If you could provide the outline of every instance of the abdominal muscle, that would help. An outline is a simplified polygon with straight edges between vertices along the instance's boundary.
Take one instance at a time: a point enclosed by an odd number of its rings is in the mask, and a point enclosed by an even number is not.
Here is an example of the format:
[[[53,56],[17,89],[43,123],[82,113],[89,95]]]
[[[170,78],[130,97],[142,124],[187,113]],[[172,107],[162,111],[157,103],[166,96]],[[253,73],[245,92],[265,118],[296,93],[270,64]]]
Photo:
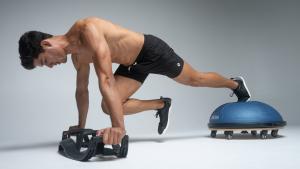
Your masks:
[[[129,65],[133,64],[136,58],[141,50],[144,43],[144,35],[127,29],[120,26],[112,23],[108,21],[100,19],[99,22],[95,22],[99,25],[99,31],[103,32],[110,51],[111,58],[113,63],[117,63],[125,65]]]

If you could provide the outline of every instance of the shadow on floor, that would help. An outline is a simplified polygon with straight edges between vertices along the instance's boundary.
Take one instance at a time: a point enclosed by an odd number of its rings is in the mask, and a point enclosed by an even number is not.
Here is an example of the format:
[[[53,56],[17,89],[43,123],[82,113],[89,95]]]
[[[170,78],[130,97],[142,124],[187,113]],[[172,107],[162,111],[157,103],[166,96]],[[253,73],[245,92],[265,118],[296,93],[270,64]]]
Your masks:
[[[136,137],[130,138],[130,142],[132,143],[139,142],[155,142],[159,143],[167,141],[177,140],[181,140],[192,139],[202,138],[206,137],[206,135],[202,135],[198,134],[200,135],[192,135],[176,136],[167,136],[159,138],[158,137],[152,138],[154,137]]]
[[[2,147],[0,147],[0,152],[11,151],[15,151],[31,149],[37,149],[42,148],[53,147],[58,146],[58,142],[54,142],[55,141],[51,142],[37,143],[36,143],[20,145],[13,145]]]
[[[23,150],[34,149],[54,147],[58,147],[59,141],[52,141],[50,142],[35,143],[20,145],[12,145],[1,147],[0,148],[0,152],[15,151]],[[130,143],[141,142],[155,142],[159,143],[172,140],[189,139],[205,137],[205,135],[194,135],[190,136],[165,136],[160,138],[148,137],[133,137],[129,139]]]
[[[198,134],[200,135],[194,135],[174,136],[164,136],[160,138],[158,137],[133,137],[129,139],[130,143],[147,142],[151,142],[162,143],[167,141],[178,140],[196,139],[203,138],[211,138],[210,136],[211,135],[203,134],[205,135]],[[36,143],[20,145],[13,145],[2,147],[0,147],[0,152],[16,151],[23,150],[34,149],[45,148],[54,147],[58,147],[59,141],[51,141],[53,142]],[[259,135],[255,136],[253,136],[250,134],[234,134],[232,138],[232,140],[258,140],[260,139]],[[266,140],[271,139],[278,139],[283,138],[286,136],[278,135],[277,137],[273,137],[269,135],[268,136]],[[224,135],[225,134],[217,134],[216,138],[212,138],[213,139],[226,139]],[[103,160],[107,160],[107,157],[103,157],[102,161]]]

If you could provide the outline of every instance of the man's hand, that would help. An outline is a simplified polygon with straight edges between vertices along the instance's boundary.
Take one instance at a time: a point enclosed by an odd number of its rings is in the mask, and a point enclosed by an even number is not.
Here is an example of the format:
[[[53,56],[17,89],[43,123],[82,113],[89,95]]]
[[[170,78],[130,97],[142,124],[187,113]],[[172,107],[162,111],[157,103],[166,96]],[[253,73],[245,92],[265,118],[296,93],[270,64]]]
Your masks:
[[[70,125],[69,130],[78,129],[80,128],[79,125],[73,125],[75,126],[71,126]]]
[[[102,136],[103,138],[103,142],[104,144],[113,145],[120,144],[122,139],[125,135],[126,133],[125,129],[118,127],[110,127],[112,128],[108,128],[102,129],[97,131],[97,136]]]

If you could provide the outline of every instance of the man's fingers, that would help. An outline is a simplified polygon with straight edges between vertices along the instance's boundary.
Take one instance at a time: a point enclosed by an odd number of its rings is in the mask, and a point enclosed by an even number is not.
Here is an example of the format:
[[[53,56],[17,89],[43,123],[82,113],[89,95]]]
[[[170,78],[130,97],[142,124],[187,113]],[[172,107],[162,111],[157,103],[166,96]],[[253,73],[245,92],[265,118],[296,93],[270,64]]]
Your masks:
[[[102,136],[104,132],[104,129],[100,129],[102,130],[97,130],[96,135],[98,136]]]
[[[119,144],[118,138],[119,136],[119,134],[116,130],[113,135],[113,144],[116,144],[114,145]]]
[[[108,143],[106,143],[112,145],[113,143],[113,141],[114,133],[112,128],[109,129],[109,134]]]
[[[71,126],[70,125],[69,130],[71,130],[79,128],[79,125],[74,125],[76,126]]]
[[[118,134],[118,143],[121,143],[123,136],[122,132],[119,136]]]
[[[109,134],[109,129],[107,130],[108,129],[104,130],[103,137],[103,142],[104,144],[108,144]]]
[[[118,138],[118,143],[121,143],[121,141],[124,135],[122,135],[124,134],[120,131],[119,131],[118,136],[117,140]]]
[[[117,128],[106,128],[104,129],[98,130],[96,134],[98,136],[102,136],[103,140],[103,143],[109,145],[113,145],[120,144],[122,140],[123,136],[124,138],[125,133],[123,133],[123,131]]]

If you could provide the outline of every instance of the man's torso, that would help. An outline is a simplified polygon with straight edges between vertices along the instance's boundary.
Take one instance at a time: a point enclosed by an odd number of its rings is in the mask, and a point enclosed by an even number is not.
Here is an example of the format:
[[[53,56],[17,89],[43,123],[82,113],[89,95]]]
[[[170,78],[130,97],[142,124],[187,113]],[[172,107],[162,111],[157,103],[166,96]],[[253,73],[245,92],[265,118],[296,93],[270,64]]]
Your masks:
[[[116,63],[124,65],[129,65],[133,64],[135,60],[142,48],[144,41],[144,34],[134,32],[112,23],[108,21],[97,18],[89,18],[87,19],[81,20],[75,23],[74,25],[67,34],[70,38],[73,43],[72,48],[72,60],[75,67],[79,67],[83,64],[88,64],[93,62],[92,57],[91,51],[87,50],[87,49],[79,34],[80,34],[80,24],[87,24],[92,23],[95,27],[96,31],[104,36],[110,51],[110,55],[112,63]]]

